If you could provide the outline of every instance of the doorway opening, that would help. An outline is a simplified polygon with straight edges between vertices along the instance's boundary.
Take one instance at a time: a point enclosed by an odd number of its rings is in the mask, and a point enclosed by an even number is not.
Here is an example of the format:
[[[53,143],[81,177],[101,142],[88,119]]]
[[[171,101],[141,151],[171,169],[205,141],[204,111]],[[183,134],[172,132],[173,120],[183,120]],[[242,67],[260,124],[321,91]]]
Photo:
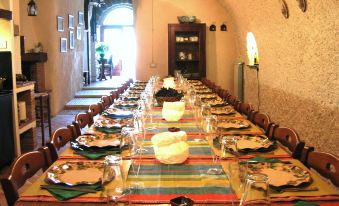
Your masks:
[[[132,7],[122,5],[114,7],[107,12],[104,13],[107,14],[103,16],[101,26],[97,28],[97,32],[99,39],[99,41],[103,43],[108,46],[108,52],[105,53],[105,58],[111,63],[113,76],[120,76],[125,79],[131,78],[135,80],[135,63],[136,45],[135,41],[134,20],[134,15]]]

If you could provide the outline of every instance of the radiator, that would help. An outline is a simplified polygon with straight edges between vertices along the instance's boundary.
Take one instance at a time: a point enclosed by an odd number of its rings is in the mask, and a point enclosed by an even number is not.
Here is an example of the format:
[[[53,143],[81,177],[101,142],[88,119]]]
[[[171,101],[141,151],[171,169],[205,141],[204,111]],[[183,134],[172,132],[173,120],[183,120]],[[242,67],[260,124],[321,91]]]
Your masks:
[[[234,67],[234,95],[238,97],[239,100],[243,102],[244,98],[244,63],[242,62],[238,63],[236,63]]]

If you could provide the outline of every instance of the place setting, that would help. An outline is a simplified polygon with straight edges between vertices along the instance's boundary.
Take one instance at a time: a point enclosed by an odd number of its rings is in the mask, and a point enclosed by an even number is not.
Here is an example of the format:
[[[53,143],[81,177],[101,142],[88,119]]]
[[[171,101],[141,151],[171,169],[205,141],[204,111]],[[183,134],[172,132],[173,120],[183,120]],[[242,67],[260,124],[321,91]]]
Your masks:
[[[106,109],[102,114],[106,117],[115,118],[132,118],[133,116],[133,112],[129,110],[127,110],[116,108],[110,108]]]
[[[100,136],[92,135],[82,135],[76,138],[75,140],[71,141],[71,147],[75,154],[77,154],[85,157],[88,159],[98,159],[103,157],[107,155],[118,154],[119,154],[124,150],[126,145],[124,145],[120,132],[115,134],[105,135]]]
[[[122,160],[121,155],[109,155],[100,161],[57,161],[51,168],[46,171],[44,179],[34,184],[40,184],[39,188],[47,191],[59,201],[64,201],[79,197],[80,196],[85,196],[77,200],[78,201],[84,200],[88,202],[94,201],[99,202],[116,203],[121,201],[123,202],[128,200],[127,196],[131,193],[133,184],[128,185],[126,184],[127,174],[130,167],[130,161]],[[44,198],[48,199],[48,195]]]

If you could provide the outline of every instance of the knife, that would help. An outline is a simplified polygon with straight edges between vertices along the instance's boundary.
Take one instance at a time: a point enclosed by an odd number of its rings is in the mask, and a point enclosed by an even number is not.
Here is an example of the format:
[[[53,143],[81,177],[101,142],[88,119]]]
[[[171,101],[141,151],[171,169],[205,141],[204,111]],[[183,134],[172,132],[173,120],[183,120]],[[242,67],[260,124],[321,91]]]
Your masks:
[[[311,191],[317,191],[319,190],[318,187],[310,187],[308,188],[286,188],[282,189],[276,188],[275,189],[271,188],[272,192],[275,193],[290,192]]]

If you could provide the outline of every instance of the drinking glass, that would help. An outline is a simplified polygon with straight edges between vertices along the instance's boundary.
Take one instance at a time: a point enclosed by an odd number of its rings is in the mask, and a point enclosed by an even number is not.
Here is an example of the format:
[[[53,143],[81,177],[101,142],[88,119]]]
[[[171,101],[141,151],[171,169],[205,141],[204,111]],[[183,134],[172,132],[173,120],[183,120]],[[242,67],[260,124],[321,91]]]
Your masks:
[[[194,112],[195,124],[198,130],[199,136],[200,138],[201,136],[201,130],[202,120],[201,109],[200,107],[196,107],[195,105],[194,110]]]
[[[121,200],[124,202],[126,203],[124,204],[130,205],[130,200],[129,195],[131,192],[131,188],[127,188],[119,186],[118,186],[113,189],[109,189],[106,191],[107,201],[108,205],[110,206],[114,206],[118,205],[118,201]]]
[[[218,158],[219,156],[215,154],[214,147],[214,140],[217,136],[217,130],[218,132],[217,125],[217,116],[213,115],[212,115],[205,117],[203,122],[202,125],[203,131],[205,132],[207,140],[211,149],[211,150],[213,157],[213,163],[217,163],[219,158]],[[221,168],[213,167],[212,169],[212,167],[208,169],[207,173],[210,174],[220,174],[222,173],[222,169]]]
[[[145,111],[144,115],[145,114],[147,119],[149,119],[149,122],[152,126],[145,128],[148,130],[153,130],[157,129],[156,127],[152,125],[153,123],[153,115],[152,110],[154,102],[153,94],[151,93],[152,94],[147,94],[146,97],[145,105],[144,109],[145,107]]]
[[[211,115],[211,106],[208,104],[202,104],[201,106],[201,110],[202,116],[207,116]]]
[[[124,185],[125,179],[123,173],[123,167],[122,160],[121,156],[115,155],[107,155],[104,160],[104,169],[102,179],[102,183],[103,185],[113,180],[113,178],[117,177],[121,177],[120,178],[122,185]]]
[[[237,144],[237,140],[236,136],[224,136],[220,139],[221,147],[221,155],[222,157],[226,157],[226,153],[229,153],[234,155],[237,160],[239,155],[238,152]]]
[[[130,155],[132,156],[132,151],[136,150],[135,149],[135,145],[133,141],[133,133],[135,132],[135,128],[133,127],[123,127],[121,131],[122,144],[125,146],[126,145],[128,145]]]
[[[258,174],[253,174],[247,175],[245,187],[245,189],[242,195],[239,206],[257,206],[271,205],[270,202],[269,190],[268,177],[268,175],[256,173]]]

